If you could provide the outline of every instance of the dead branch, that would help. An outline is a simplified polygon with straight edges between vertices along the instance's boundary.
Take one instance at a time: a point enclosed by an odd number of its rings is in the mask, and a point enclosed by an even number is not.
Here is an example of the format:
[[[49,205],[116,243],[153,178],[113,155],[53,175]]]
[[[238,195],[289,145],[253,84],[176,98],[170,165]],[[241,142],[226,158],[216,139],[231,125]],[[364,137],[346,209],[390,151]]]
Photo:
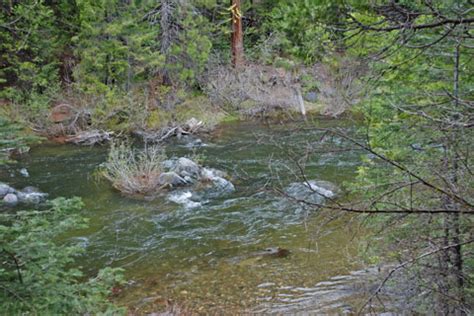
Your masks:
[[[86,145],[93,146],[91,145],[102,144],[111,141],[113,132],[109,132],[96,130],[91,130],[89,131],[83,131],[76,134],[67,138],[65,142],[72,143],[78,145]]]
[[[359,310],[358,314],[362,314],[364,309],[380,292],[384,286],[396,271],[405,268],[405,267],[422,259],[430,256],[439,252],[469,244],[474,242],[474,238],[466,241],[438,248],[434,250],[427,252],[423,253],[423,254],[411,259],[404,262],[398,265],[392,269],[390,271],[387,275],[382,282],[372,294],[369,298],[362,306]]]

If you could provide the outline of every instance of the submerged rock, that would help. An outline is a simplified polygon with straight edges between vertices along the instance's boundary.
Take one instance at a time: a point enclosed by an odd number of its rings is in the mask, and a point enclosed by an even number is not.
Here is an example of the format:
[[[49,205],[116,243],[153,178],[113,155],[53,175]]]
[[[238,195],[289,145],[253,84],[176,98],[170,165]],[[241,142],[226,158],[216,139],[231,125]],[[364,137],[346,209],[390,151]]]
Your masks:
[[[217,178],[212,179],[213,187],[214,190],[220,195],[224,193],[230,193],[235,191],[235,188],[233,184],[229,181],[225,179],[220,177],[215,177]]]
[[[261,251],[254,252],[246,255],[240,256],[235,257],[229,260],[233,264],[237,264],[240,266],[245,266],[254,265],[258,263],[258,262],[267,258],[275,259],[276,258],[285,258],[290,255],[291,252],[287,249],[279,247],[271,247],[265,249]]]
[[[288,195],[295,199],[302,200],[313,203],[320,203],[326,198],[331,198],[335,197],[339,190],[335,185],[329,182],[325,181],[318,181],[310,180],[312,181],[305,182],[291,183],[285,191]]]
[[[220,171],[215,169],[207,168],[203,168],[201,171],[201,181],[208,184],[207,191],[207,195],[210,197],[219,197],[223,195],[223,194],[227,194],[235,191],[235,186],[228,180],[224,178],[226,176],[225,172]]]
[[[186,191],[182,192],[176,192],[169,195],[168,199],[173,202],[175,203],[184,205],[187,208],[194,208],[198,207],[202,205],[200,202],[193,201],[192,199],[193,195],[190,191]]]
[[[290,253],[291,252],[287,249],[278,247],[269,247],[271,248],[267,248],[263,251],[255,253],[254,255],[259,256],[267,256],[271,257],[280,258],[287,257]]]
[[[11,205],[15,205],[18,203],[36,204],[40,203],[45,200],[48,194],[41,192],[37,188],[30,186],[25,187],[22,191],[18,191],[13,188],[5,184],[0,183],[0,197],[3,197],[3,201],[7,204]]]
[[[23,169],[20,169],[19,173],[24,177],[28,177],[30,176],[28,170],[25,168],[21,168]]]
[[[201,139],[197,138],[197,139],[186,138],[187,144],[186,142],[185,147],[190,148],[194,148],[201,147],[205,146]]]
[[[41,193],[39,189],[35,187],[31,186],[28,186],[24,188],[21,191],[21,192],[26,194],[37,193]]]
[[[187,182],[184,178],[180,177],[177,173],[173,172],[163,172],[165,173],[161,173],[158,179],[159,185],[162,186],[169,186],[174,187],[183,185],[187,184]]]
[[[12,206],[17,204],[18,203],[18,199],[17,195],[16,195],[12,193],[7,193],[3,198],[3,202],[7,204]]]
[[[46,199],[47,195],[48,194],[37,191],[32,191],[33,187],[28,187],[23,190],[17,193],[17,194],[19,201],[23,203],[36,204],[40,203]]]
[[[228,176],[226,172],[219,170],[211,168],[202,168],[201,173],[201,179],[205,181],[208,180],[212,181],[213,179],[218,178],[225,178]]]

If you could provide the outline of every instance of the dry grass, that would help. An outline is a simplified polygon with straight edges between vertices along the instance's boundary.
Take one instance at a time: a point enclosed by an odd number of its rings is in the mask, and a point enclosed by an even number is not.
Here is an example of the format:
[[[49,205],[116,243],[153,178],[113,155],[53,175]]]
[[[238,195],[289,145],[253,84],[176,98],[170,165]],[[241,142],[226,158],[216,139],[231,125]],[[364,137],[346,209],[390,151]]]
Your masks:
[[[216,66],[208,71],[207,81],[204,88],[213,103],[224,107],[229,110],[233,111],[237,110],[249,116],[254,116],[262,112],[269,112],[273,110],[282,110],[299,111],[298,94],[300,87],[293,73],[280,68],[255,64],[249,64],[237,70],[233,69],[228,66]]]
[[[158,192],[160,188],[159,183],[159,177],[162,172],[162,161],[166,159],[163,150],[158,146],[151,146],[147,147],[143,150],[134,149],[129,143],[113,143],[110,149],[108,158],[103,167],[101,174],[112,183],[113,187],[125,194],[132,195],[150,195]]]
[[[312,91],[316,90],[318,94],[318,103],[304,102],[309,111],[315,110],[321,114],[331,116],[338,116],[359,102],[363,98],[364,86],[360,78],[367,74],[368,70],[366,65],[359,60],[342,56],[334,56],[331,63],[319,63],[309,67],[301,65],[288,69],[274,66],[254,64],[249,63],[243,67],[236,70],[224,65],[213,65],[208,71],[203,88],[213,103],[232,111],[236,110],[251,117],[277,110],[289,114],[301,111],[301,94],[306,90]],[[305,82],[304,78],[310,78],[310,82]]]
[[[359,60],[348,58],[338,57],[335,65],[322,64],[322,63],[314,65],[308,72],[319,82],[319,91],[320,89],[319,101],[323,107],[321,114],[336,117],[340,115],[353,106],[360,102],[364,96],[364,85],[360,78],[368,73],[367,66]]]

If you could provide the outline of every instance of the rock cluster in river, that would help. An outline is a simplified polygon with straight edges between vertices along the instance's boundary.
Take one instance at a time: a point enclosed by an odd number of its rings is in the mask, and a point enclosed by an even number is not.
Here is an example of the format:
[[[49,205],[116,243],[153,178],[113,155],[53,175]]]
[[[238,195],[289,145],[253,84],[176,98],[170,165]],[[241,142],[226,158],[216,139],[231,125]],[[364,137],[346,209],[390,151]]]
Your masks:
[[[160,186],[172,188],[183,188],[181,189],[192,188],[193,192],[186,190],[181,190],[173,193],[169,196],[169,200],[173,202],[191,207],[195,207],[200,205],[200,201],[194,200],[202,200],[206,198],[215,198],[234,191],[236,187],[227,179],[227,173],[216,169],[203,167],[199,165],[189,158],[182,157],[177,159],[163,161],[162,166],[167,171],[162,173],[159,178],[159,182]]]
[[[26,187],[21,190],[18,190],[4,183],[0,183],[0,199],[2,199],[3,203],[7,205],[12,206],[16,205],[19,203],[33,204],[37,204],[45,200],[47,196],[47,194],[39,191],[37,188],[29,186]]]
[[[173,187],[190,185],[200,183],[198,182],[205,183],[211,182],[219,186],[224,186],[233,187],[232,183],[224,178],[228,177],[225,172],[215,169],[202,167],[195,162],[188,158],[183,157],[173,160],[166,160],[162,162],[163,168],[168,172],[163,172],[160,176],[159,184],[166,186]]]

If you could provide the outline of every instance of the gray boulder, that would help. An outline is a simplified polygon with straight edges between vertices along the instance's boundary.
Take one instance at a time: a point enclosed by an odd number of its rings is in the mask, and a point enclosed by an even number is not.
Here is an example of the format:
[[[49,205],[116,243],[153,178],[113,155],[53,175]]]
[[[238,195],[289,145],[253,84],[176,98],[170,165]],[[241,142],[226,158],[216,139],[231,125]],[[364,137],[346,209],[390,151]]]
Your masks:
[[[188,184],[192,184],[196,183],[197,179],[195,179],[189,176],[184,176],[183,178],[186,182]]]
[[[200,168],[198,164],[197,164],[193,161],[187,158],[182,157],[180,158],[179,158],[174,169],[174,170],[178,175],[182,177],[189,176],[194,178],[198,178],[200,175]]]
[[[225,179],[220,177],[217,177],[212,180],[214,188],[219,195],[224,194],[230,193],[236,190],[233,184],[229,181]]]
[[[12,193],[7,193],[3,198],[3,202],[7,204],[12,206],[17,204],[18,202],[18,197],[16,195]]]
[[[28,177],[30,176],[28,170],[25,168],[21,168],[19,172],[23,177]]]
[[[214,198],[222,196],[235,191],[235,187],[231,182],[223,177],[226,176],[225,172],[220,171],[215,169],[207,168],[203,168],[201,171],[201,180],[211,184],[207,186],[206,196],[210,198]]]
[[[17,196],[19,202],[23,203],[32,204],[36,204],[40,203],[45,200],[48,194],[41,192],[38,188],[31,186],[27,186],[20,191],[16,192]]]
[[[3,183],[0,183],[0,198],[2,198],[8,194],[11,193],[15,193],[15,189],[14,189],[8,185]]]
[[[36,192],[26,193],[21,191],[17,193],[18,198],[20,202],[25,203],[32,204],[36,204],[40,203],[46,199],[47,195],[46,193],[38,192]]]
[[[26,194],[35,193],[40,193],[40,190],[37,188],[32,186],[28,186],[24,188],[21,191],[21,192]]]
[[[165,186],[165,185],[174,187],[177,186],[184,185],[188,182],[185,179],[174,172],[164,172],[166,173],[161,173],[158,179],[159,185],[161,186]]]
[[[202,168],[201,173],[201,179],[205,181],[211,181],[215,178],[219,177],[220,178],[227,178],[228,176],[226,172],[219,170],[211,168]]]
[[[332,198],[336,196],[339,190],[335,185],[329,182],[325,181],[317,181],[311,180],[307,182],[293,183],[289,185],[285,191],[288,195],[295,199],[302,200],[312,203],[322,203],[325,198]]]
[[[161,166],[165,169],[167,170],[171,170],[175,168],[177,161],[176,159],[169,159],[161,162]]]

